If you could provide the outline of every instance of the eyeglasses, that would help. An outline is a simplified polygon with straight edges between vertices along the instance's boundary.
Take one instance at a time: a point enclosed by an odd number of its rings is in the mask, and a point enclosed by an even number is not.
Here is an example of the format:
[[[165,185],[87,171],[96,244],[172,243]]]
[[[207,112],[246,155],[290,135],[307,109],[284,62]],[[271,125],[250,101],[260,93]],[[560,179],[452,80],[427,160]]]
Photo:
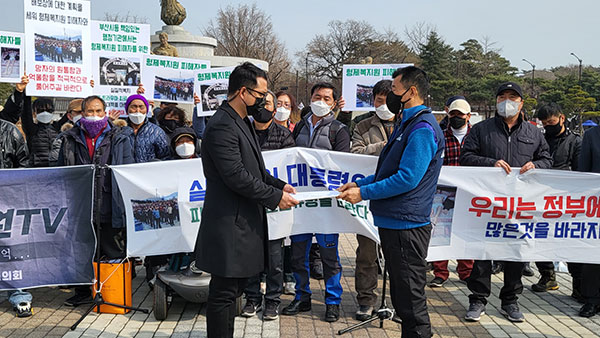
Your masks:
[[[265,93],[257,91],[253,89],[247,87],[245,88],[251,92],[257,93],[259,95],[258,97],[253,95],[251,96],[254,96],[256,98],[263,98],[265,97],[267,93],[265,91]]]
[[[280,101],[277,102],[277,107],[284,107],[290,109],[291,109],[291,103],[284,103]]]

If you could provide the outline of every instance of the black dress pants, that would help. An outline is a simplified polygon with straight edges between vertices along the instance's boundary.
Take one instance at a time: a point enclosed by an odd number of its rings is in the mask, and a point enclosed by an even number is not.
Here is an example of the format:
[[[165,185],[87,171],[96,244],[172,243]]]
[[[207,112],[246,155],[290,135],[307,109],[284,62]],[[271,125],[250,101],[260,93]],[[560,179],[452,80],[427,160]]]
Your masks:
[[[592,303],[590,304],[600,305],[600,264],[586,264],[582,264],[581,277],[581,292],[584,299],[586,303]]]
[[[427,262],[425,260],[431,235],[432,225],[403,230],[395,230],[379,228],[379,232],[387,269],[389,274],[391,299],[396,312],[402,320],[402,337],[432,337],[430,321],[427,308],[427,301],[424,289],[426,284]]]
[[[212,275],[209,287],[209,291],[206,315],[207,319],[207,334],[209,338],[214,338],[233,337],[234,331],[234,321],[236,314],[236,299],[242,295],[243,291],[247,284],[248,278],[229,278]]]
[[[491,293],[491,278],[492,262],[489,260],[482,261],[477,259],[474,263],[473,268],[470,276],[467,280],[467,285],[472,294],[468,296],[470,303],[479,302],[483,304],[487,304],[487,298]],[[521,262],[514,262],[504,261],[504,285],[501,290],[499,296],[502,305],[517,304],[518,294],[522,294],[523,286],[521,279],[525,263]]]
[[[283,289],[283,263],[282,259],[283,239],[279,239],[275,240],[269,240],[269,263],[264,272],[266,275],[266,292],[264,296],[265,301],[280,304],[280,299]],[[246,299],[258,304],[262,303],[263,296],[260,292],[260,281],[262,273],[248,279],[248,284],[245,290]]]

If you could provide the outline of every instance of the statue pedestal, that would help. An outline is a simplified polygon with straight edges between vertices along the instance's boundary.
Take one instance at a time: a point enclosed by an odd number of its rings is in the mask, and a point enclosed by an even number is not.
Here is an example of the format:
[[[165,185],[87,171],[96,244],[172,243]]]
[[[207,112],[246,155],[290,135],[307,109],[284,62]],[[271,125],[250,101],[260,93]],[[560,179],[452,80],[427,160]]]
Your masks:
[[[214,55],[214,51],[217,46],[217,42],[214,38],[193,35],[180,26],[168,25],[162,27],[162,31],[157,31],[156,34],[151,36],[151,48],[154,49],[160,45],[159,34],[163,32],[168,34],[168,40],[170,44],[177,48],[180,57],[196,59],[205,59]]]
[[[217,40],[213,38],[201,36],[193,35],[180,26],[166,25],[162,27],[162,29],[151,36],[151,48],[152,50],[160,45],[159,34],[163,32],[168,34],[168,42],[178,49],[179,57],[186,58],[206,60],[211,61],[211,67],[219,67],[236,66],[246,61],[252,62],[263,69],[268,71],[268,63],[262,60],[243,57],[219,56],[214,55],[217,44]]]

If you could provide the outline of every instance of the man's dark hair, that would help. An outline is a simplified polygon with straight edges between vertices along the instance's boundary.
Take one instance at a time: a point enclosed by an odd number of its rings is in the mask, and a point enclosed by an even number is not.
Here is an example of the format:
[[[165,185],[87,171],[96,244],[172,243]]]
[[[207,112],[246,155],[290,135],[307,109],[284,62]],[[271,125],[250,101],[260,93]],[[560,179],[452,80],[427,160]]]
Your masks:
[[[229,95],[233,94],[239,90],[243,87],[254,89],[257,85],[257,78],[262,78],[267,79],[267,73],[253,64],[249,62],[244,62],[233,70],[229,77],[228,92]]]
[[[409,66],[407,67],[399,68],[391,75],[394,79],[399,76],[402,76],[401,82],[403,86],[407,89],[414,85],[417,88],[420,98],[424,100],[427,96],[430,86],[429,82],[429,78],[425,71],[417,67],[413,66]]]
[[[159,111],[157,115],[156,113],[156,118],[159,123],[161,123],[165,120],[165,116],[171,113],[173,113],[181,123],[187,124],[186,116],[185,111],[176,106],[167,106]]]
[[[37,98],[32,104],[32,111],[38,113],[44,112],[45,111],[51,113],[55,112],[54,111],[54,106],[52,100],[47,98]]]
[[[376,83],[373,88],[373,97],[377,96],[378,95],[386,95],[386,97],[388,93],[392,91],[392,82],[393,81],[385,79],[387,80],[381,80]]]
[[[311,98],[315,91],[316,91],[320,89],[331,89],[333,93],[333,98],[336,102],[338,99],[338,94],[335,87],[334,88],[333,84],[325,82],[318,82],[320,83],[316,83],[311,89]]]
[[[93,101],[95,100],[99,100],[102,104],[103,106],[103,110],[106,110],[106,102],[100,97],[96,95],[92,95],[83,99],[82,104],[82,111],[85,111],[87,105]]]
[[[545,120],[554,116],[559,117],[562,113],[561,108],[557,103],[551,102],[552,103],[547,103],[543,104],[538,107],[536,112],[537,116],[537,118],[541,120]]]

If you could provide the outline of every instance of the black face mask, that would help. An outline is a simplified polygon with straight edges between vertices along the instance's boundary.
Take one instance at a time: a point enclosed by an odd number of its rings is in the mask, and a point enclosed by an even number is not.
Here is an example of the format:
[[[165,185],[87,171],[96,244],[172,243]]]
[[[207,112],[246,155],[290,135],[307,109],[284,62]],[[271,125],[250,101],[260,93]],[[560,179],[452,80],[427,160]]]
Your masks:
[[[257,117],[255,116],[259,115],[264,118],[264,112],[261,111],[264,109],[265,103],[265,97],[259,98],[253,96],[255,95],[249,94],[255,98],[255,103],[252,105],[246,105],[247,114],[254,117],[254,119],[258,121]],[[253,90],[250,89],[246,89],[249,93]]]
[[[168,133],[172,133],[176,128],[184,126],[177,121],[175,120],[162,120],[164,121],[160,121],[160,126]]]
[[[562,126],[560,122],[554,125],[547,125],[544,127],[545,131],[545,136],[548,138],[552,138],[558,136],[561,132],[563,126]]]
[[[406,103],[411,99],[404,101],[402,101],[403,96],[410,90],[410,86],[402,95],[397,95],[392,92],[394,91],[389,92],[386,98],[386,104],[389,110],[393,113],[397,115],[403,112],[405,103]]]
[[[252,115],[255,121],[261,123],[265,123],[269,122],[272,118],[274,113],[270,111],[263,107],[261,107],[258,111],[258,112]]]
[[[459,116],[454,116],[449,118],[449,123],[452,128],[457,129],[461,129],[466,123],[467,122],[466,119],[462,118]]]

